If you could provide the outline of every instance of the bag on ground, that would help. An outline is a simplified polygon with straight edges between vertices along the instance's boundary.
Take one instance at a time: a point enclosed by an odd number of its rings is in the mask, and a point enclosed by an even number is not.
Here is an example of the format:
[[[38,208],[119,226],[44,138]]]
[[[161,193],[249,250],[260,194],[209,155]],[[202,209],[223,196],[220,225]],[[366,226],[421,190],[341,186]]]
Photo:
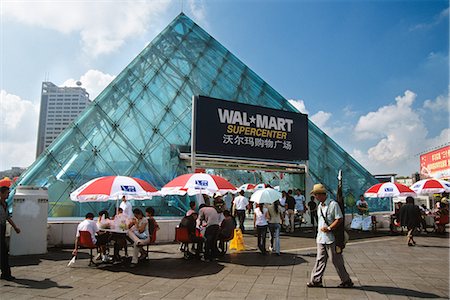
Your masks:
[[[372,226],[372,220],[371,216],[369,216],[365,217],[362,221],[362,229],[363,231],[367,231],[371,230]]]
[[[351,229],[357,230],[361,230],[362,228],[362,221],[363,221],[361,216],[355,216],[352,221],[351,225]]]

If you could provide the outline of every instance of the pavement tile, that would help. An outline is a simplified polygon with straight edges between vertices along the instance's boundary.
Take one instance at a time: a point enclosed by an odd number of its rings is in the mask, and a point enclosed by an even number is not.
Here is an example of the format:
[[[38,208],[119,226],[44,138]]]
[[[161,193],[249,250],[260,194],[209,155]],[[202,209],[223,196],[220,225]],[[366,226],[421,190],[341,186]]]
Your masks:
[[[18,267],[13,265],[13,274],[20,279],[16,282],[8,282],[0,281],[0,298],[11,299],[94,299],[100,294],[106,299],[257,299],[406,299],[419,299],[441,297],[448,300],[449,294],[449,261],[441,257],[448,257],[448,238],[431,238],[425,236],[420,238],[420,244],[429,243],[428,247],[404,247],[404,237],[396,237],[372,242],[367,238],[368,243],[360,244],[349,244],[344,255],[346,266],[355,284],[355,289],[340,289],[334,288],[340,281],[330,261],[324,276],[324,283],[328,288],[311,289],[306,287],[315,259],[315,250],[296,250],[285,253],[279,258],[270,256],[263,257],[250,250],[224,257],[223,261],[211,263],[183,260],[176,244],[154,245],[150,261],[133,269],[128,269],[124,266],[87,267],[88,259],[83,256],[72,268],[66,268],[67,260],[52,259],[52,255],[59,257],[70,257],[69,250],[59,251],[51,249],[47,255],[31,259],[28,266],[21,261]],[[283,249],[298,249],[312,247],[314,239],[304,237],[300,236],[283,236]],[[253,244],[255,237],[247,238]]]

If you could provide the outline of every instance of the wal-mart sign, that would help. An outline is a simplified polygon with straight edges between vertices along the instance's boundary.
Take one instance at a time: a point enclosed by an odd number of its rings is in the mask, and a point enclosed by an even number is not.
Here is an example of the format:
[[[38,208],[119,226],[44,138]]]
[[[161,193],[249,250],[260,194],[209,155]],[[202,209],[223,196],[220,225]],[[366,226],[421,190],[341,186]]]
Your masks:
[[[306,114],[297,113],[228,101],[202,96],[194,97],[195,141],[196,153],[203,154],[243,158],[251,158],[274,161],[297,161],[308,160],[308,118]]]

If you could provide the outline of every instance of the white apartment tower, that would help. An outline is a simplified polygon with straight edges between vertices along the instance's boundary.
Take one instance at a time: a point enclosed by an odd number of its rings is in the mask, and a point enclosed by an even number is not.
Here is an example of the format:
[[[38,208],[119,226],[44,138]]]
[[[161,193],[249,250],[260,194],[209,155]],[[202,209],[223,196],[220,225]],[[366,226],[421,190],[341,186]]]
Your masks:
[[[50,82],[43,82],[42,84],[40,110],[38,134],[36,157],[38,157],[69,124],[90,104],[89,95],[84,88],[81,87],[81,82],[77,82],[78,87],[59,87]]]

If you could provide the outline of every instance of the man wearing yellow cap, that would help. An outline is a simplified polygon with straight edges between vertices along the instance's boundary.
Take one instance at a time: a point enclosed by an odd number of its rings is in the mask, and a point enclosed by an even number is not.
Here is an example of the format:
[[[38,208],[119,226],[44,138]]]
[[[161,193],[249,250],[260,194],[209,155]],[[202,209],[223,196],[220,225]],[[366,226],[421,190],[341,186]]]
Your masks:
[[[333,231],[343,220],[343,215],[338,203],[336,201],[332,200],[327,201],[327,192],[325,188],[322,184],[315,184],[311,193],[319,202],[317,210],[318,218],[317,249],[317,256],[315,264],[311,274],[311,278],[307,285],[309,287],[323,287],[322,278],[326,268],[328,257],[330,257],[341,280],[339,287],[348,288],[353,287],[353,283],[348,273],[345,268],[342,253],[336,253],[335,237]]]

